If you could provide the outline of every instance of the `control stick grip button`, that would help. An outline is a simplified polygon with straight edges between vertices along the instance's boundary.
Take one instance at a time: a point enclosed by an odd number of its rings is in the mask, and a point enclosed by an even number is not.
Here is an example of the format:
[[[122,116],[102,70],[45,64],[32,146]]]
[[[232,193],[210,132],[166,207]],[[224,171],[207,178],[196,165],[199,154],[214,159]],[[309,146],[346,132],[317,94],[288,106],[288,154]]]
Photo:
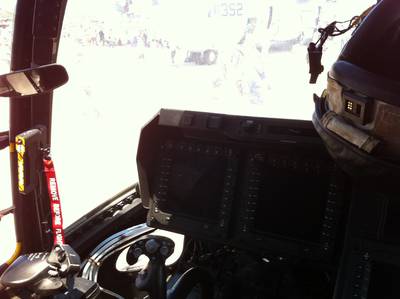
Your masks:
[[[135,248],[133,253],[135,258],[137,258],[141,255],[143,254],[142,249],[140,248]]]
[[[160,245],[156,240],[152,239],[151,239],[147,241],[145,245],[146,251],[150,254],[156,253],[160,246]]]
[[[166,246],[162,246],[160,249],[160,251],[161,255],[165,257],[168,256],[169,252],[169,248]]]

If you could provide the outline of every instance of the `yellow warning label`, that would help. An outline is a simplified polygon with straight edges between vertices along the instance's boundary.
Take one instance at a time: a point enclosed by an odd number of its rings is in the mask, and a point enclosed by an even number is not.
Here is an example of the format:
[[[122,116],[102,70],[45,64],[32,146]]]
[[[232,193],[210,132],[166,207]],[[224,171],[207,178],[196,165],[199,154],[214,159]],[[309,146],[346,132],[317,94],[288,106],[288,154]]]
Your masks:
[[[25,181],[24,164],[25,144],[25,140],[22,136],[17,136],[16,139],[17,162],[18,172],[18,187],[20,192],[24,192],[25,188]]]

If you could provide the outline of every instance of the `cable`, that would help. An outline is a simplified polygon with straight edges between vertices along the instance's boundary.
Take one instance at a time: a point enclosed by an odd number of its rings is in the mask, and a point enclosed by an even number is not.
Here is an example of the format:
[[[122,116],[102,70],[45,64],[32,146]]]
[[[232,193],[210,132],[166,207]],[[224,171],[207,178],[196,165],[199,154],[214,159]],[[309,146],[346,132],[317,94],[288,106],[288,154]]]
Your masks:
[[[319,75],[323,72],[324,68],[321,63],[323,48],[324,44],[329,37],[333,37],[341,35],[358,26],[367,16],[370,12],[376,5],[373,5],[367,9],[359,16],[354,16],[349,20],[340,22],[336,21],[332,22],[324,28],[319,28],[318,31],[320,34],[320,36],[316,43],[312,42],[308,45],[309,67],[310,79],[309,83],[312,84],[316,83]],[[341,29],[338,28],[337,24],[345,24],[348,23],[347,28]]]

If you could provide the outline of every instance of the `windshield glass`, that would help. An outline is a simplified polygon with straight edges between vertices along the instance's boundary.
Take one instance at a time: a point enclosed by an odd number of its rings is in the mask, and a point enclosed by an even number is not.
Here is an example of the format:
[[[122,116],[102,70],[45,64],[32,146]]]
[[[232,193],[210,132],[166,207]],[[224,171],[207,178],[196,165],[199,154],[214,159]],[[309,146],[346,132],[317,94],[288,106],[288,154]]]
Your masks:
[[[16,0],[2,0],[0,7],[0,74],[9,73],[10,69],[12,38]],[[0,210],[10,207],[12,205],[10,173],[9,152],[7,148],[0,151],[0,167],[1,189]],[[0,264],[9,258],[10,258],[15,246],[15,238],[13,218],[12,214],[3,218],[0,222],[0,235],[3,241],[0,247]],[[9,101],[6,99],[0,99],[0,132],[4,132],[9,130]]]
[[[345,21],[361,13],[376,1],[370,0],[256,0],[252,1],[198,0],[183,1],[173,0],[131,0],[87,1],[69,0],[64,22],[58,60],[69,71],[70,79],[68,84],[55,92],[53,131],[53,149],[65,214],[65,223],[69,224],[104,200],[137,181],[135,158],[140,129],[161,108],[170,108],[267,117],[311,120],[313,109],[312,93],[320,94],[326,84],[326,72],[321,75],[317,85],[309,85],[307,47],[310,41],[318,41],[318,27],[324,27],[334,20]],[[350,32],[326,42],[323,63],[327,71],[337,57],[341,48],[350,36]]]

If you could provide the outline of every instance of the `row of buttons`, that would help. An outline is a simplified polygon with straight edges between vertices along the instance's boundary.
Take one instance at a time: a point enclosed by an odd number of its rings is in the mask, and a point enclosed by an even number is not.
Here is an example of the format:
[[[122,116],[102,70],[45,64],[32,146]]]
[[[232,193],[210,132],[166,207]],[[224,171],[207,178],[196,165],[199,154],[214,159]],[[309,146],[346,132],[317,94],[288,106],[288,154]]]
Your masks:
[[[366,253],[363,257],[361,262],[355,267],[354,274],[352,289],[352,296],[353,298],[362,299],[367,299],[368,293],[368,287],[370,279],[371,268],[370,264],[368,260],[368,253]]]
[[[234,151],[231,148],[222,146],[204,144],[187,142],[180,142],[168,141],[162,146],[162,150],[166,152],[172,152],[177,151],[182,152],[202,154],[214,156],[222,156],[229,157],[233,156]]]
[[[216,115],[210,115],[206,116],[202,115],[198,115],[197,117],[193,114],[186,114],[182,116],[181,124],[183,127],[202,128],[206,128],[215,130],[218,129],[222,129],[224,124],[223,117]],[[241,133],[252,134],[258,134],[262,132],[262,124],[252,119],[246,119],[241,121],[239,126]]]

